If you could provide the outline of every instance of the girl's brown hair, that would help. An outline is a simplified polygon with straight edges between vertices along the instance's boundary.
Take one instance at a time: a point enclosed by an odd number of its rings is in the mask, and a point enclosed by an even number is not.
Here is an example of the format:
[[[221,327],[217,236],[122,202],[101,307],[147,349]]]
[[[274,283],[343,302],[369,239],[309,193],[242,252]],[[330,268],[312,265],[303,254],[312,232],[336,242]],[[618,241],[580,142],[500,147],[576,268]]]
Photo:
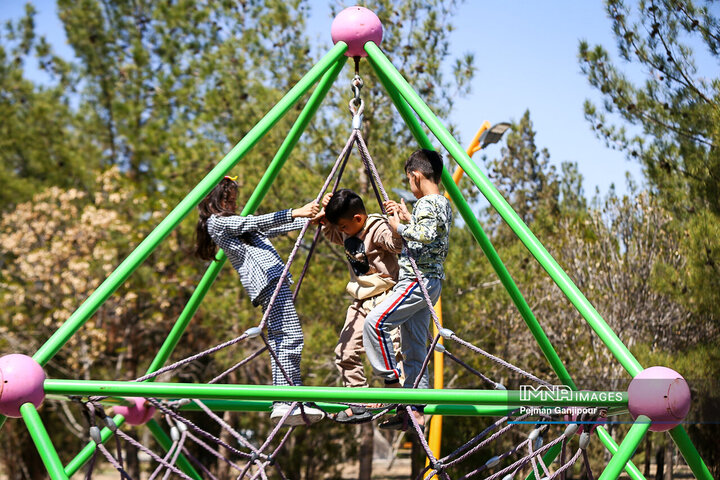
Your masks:
[[[217,246],[210,236],[207,230],[207,221],[211,215],[228,216],[236,214],[236,204],[238,188],[238,184],[232,179],[226,176],[221,181],[198,205],[198,210],[199,216],[196,231],[196,242],[195,255],[204,260],[213,260],[217,252]]]

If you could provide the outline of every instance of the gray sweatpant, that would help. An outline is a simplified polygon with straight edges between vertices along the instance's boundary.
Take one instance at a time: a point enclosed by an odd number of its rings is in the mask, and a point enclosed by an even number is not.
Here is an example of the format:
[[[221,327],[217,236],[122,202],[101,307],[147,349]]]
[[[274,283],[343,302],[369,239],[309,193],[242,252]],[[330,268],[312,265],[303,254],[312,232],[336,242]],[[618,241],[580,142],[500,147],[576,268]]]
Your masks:
[[[399,379],[401,375],[397,367],[390,332],[399,327],[402,349],[405,378],[404,388],[412,388],[418,375],[422,375],[418,388],[429,388],[428,370],[420,371],[427,352],[427,342],[431,313],[416,279],[403,279],[396,284],[388,297],[368,314],[365,320],[363,331],[363,341],[367,357],[376,373],[384,378],[386,382]],[[423,281],[434,306],[440,296],[443,281],[436,278],[425,278]]]

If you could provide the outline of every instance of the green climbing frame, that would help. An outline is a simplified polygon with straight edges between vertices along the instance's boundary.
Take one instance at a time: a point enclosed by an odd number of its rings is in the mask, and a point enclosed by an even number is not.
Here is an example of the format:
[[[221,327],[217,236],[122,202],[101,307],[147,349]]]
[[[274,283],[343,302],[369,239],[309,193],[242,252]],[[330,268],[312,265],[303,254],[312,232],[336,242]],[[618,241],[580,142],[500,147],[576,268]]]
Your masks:
[[[347,45],[338,42],[256,125],[198,184],[133,251],[32,357],[41,365],[47,364],[77,331],[210,191],[316,83],[315,89],[243,210],[242,215],[252,214],[258,207],[303,132],[345,64]],[[348,394],[347,389],[320,387],[295,387],[288,389],[241,385],[205,385],[135,382],[111,382],[60,380],[45,381],[46,394],[75,395],[151,396],[166,398],[206,398],[206,404],[217,410],[268,410],[270,400],[306,400],[323,402],[362,401],[401,403],[431,403],[430,410],[445,414],[505,415],[512,405],[527,405],[516,391],[455,390],[365,389]],[[640,364],[563,270],[398,71],[374,43],[369,42],[364,46],[370,62],[408,127],[423,148],[433,148],[420,120],[449,153],[511,228],[632,378],[643,370]],[[445,170],[443,182],[471,232],[489,260],[559,379],[573,390],[577,388],[539,322],[535,317],[456,185]],[[80,469],[91,457],[96,445],[90,442],[65,468],[34,406],[26,404],[21,407],[22,416],[52,480],[66,479]],[[149,368],[148,373],[156,372],[166,363],[226,260],[221,252],[209,267]],[[600,478],[604,480],[617,478],[623,469],[634,479],[644,478],[630,460],[635,448],[649,428],[648,421],[640,416],[618,447],[603,428],[598,428],[598,436],[614,456]],[[710,480],[712,476],[681,425],[670,431],[672,436],[697,479]],[[161,445],[169,449],[169,439],[160,426],[152,420],[147,426]],[[181,454],[178,466],[193,479],[201,477]],[[605,406],[626,408],[628,396],[622,392],[614,402],[603,402]],[[551,462],[561,449],[553,448],[544,455]],[[103,443],[113,435],[106,427],[100,432]],[[115,422],[121,427],[124,417],[116,415]],[[563,405],[583,405],[574,399]],[[535,405],[553,405],[559,403],[547,401]]]

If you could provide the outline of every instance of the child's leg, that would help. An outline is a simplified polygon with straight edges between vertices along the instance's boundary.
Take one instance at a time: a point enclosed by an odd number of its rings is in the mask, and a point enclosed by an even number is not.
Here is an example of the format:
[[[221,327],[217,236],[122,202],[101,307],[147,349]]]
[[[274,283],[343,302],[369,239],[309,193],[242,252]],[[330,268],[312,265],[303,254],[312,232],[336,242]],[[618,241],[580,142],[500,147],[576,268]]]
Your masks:
[[[363,331],[363,341],[367,356],[375,372],[384,378],[386,382],[397,382],[401,375],[396,362],[392,339],[390,332],[409,319],[418,309],[423,307],[422,295],[418,296],[415,292],[420,291],[416,280],[404,280],[396,284],[389,296],[369,313],[365,321]]]
[[[303,335],[299,319],[292,301],[292,295],[287,284],[283,284],[275,301],[267,320],[268,330],[268,340],[269,344],[276,354],[281,365],[290,378],[294,385],[302,385],[300,370],[301,355],[303,347]],[[273,385],[290,385],[272,356],[271,361]],[[263,309],[268,305],[264,302]]]
[[[347,311],[346,321],[340,334],[338,343],[335,350],[335,362],[345,387],[368,387],[360,354],[364,352],[363,345],[362,332],[365,315],[361,307],[361,301],[356,300],[349,307]]]
[[[401,325],[400,332],[403,351],[403,366],[406,377],[404,387],[413,388],[427,353],[427,342],[431,313],[419,287],[414,294],[422,299],[423,308],[418,309],[412,317]],[[441,280],[433,278],[424,279],[425,285],[434,306],[440,296],[442,285]],[[429,388],[429,378],[427,367],[422,373],[421,379],[418,388]]]

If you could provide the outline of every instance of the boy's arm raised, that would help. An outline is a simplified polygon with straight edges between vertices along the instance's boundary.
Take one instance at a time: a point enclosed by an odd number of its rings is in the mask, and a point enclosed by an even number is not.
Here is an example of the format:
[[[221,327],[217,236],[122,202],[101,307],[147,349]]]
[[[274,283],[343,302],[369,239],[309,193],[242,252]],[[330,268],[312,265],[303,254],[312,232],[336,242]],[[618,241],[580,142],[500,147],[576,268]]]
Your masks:
[[[326,239],[332,243],[339,245],[344,245],[344,240],[341,234],[335,225],[326,220],[322,225],[322,232]]]

